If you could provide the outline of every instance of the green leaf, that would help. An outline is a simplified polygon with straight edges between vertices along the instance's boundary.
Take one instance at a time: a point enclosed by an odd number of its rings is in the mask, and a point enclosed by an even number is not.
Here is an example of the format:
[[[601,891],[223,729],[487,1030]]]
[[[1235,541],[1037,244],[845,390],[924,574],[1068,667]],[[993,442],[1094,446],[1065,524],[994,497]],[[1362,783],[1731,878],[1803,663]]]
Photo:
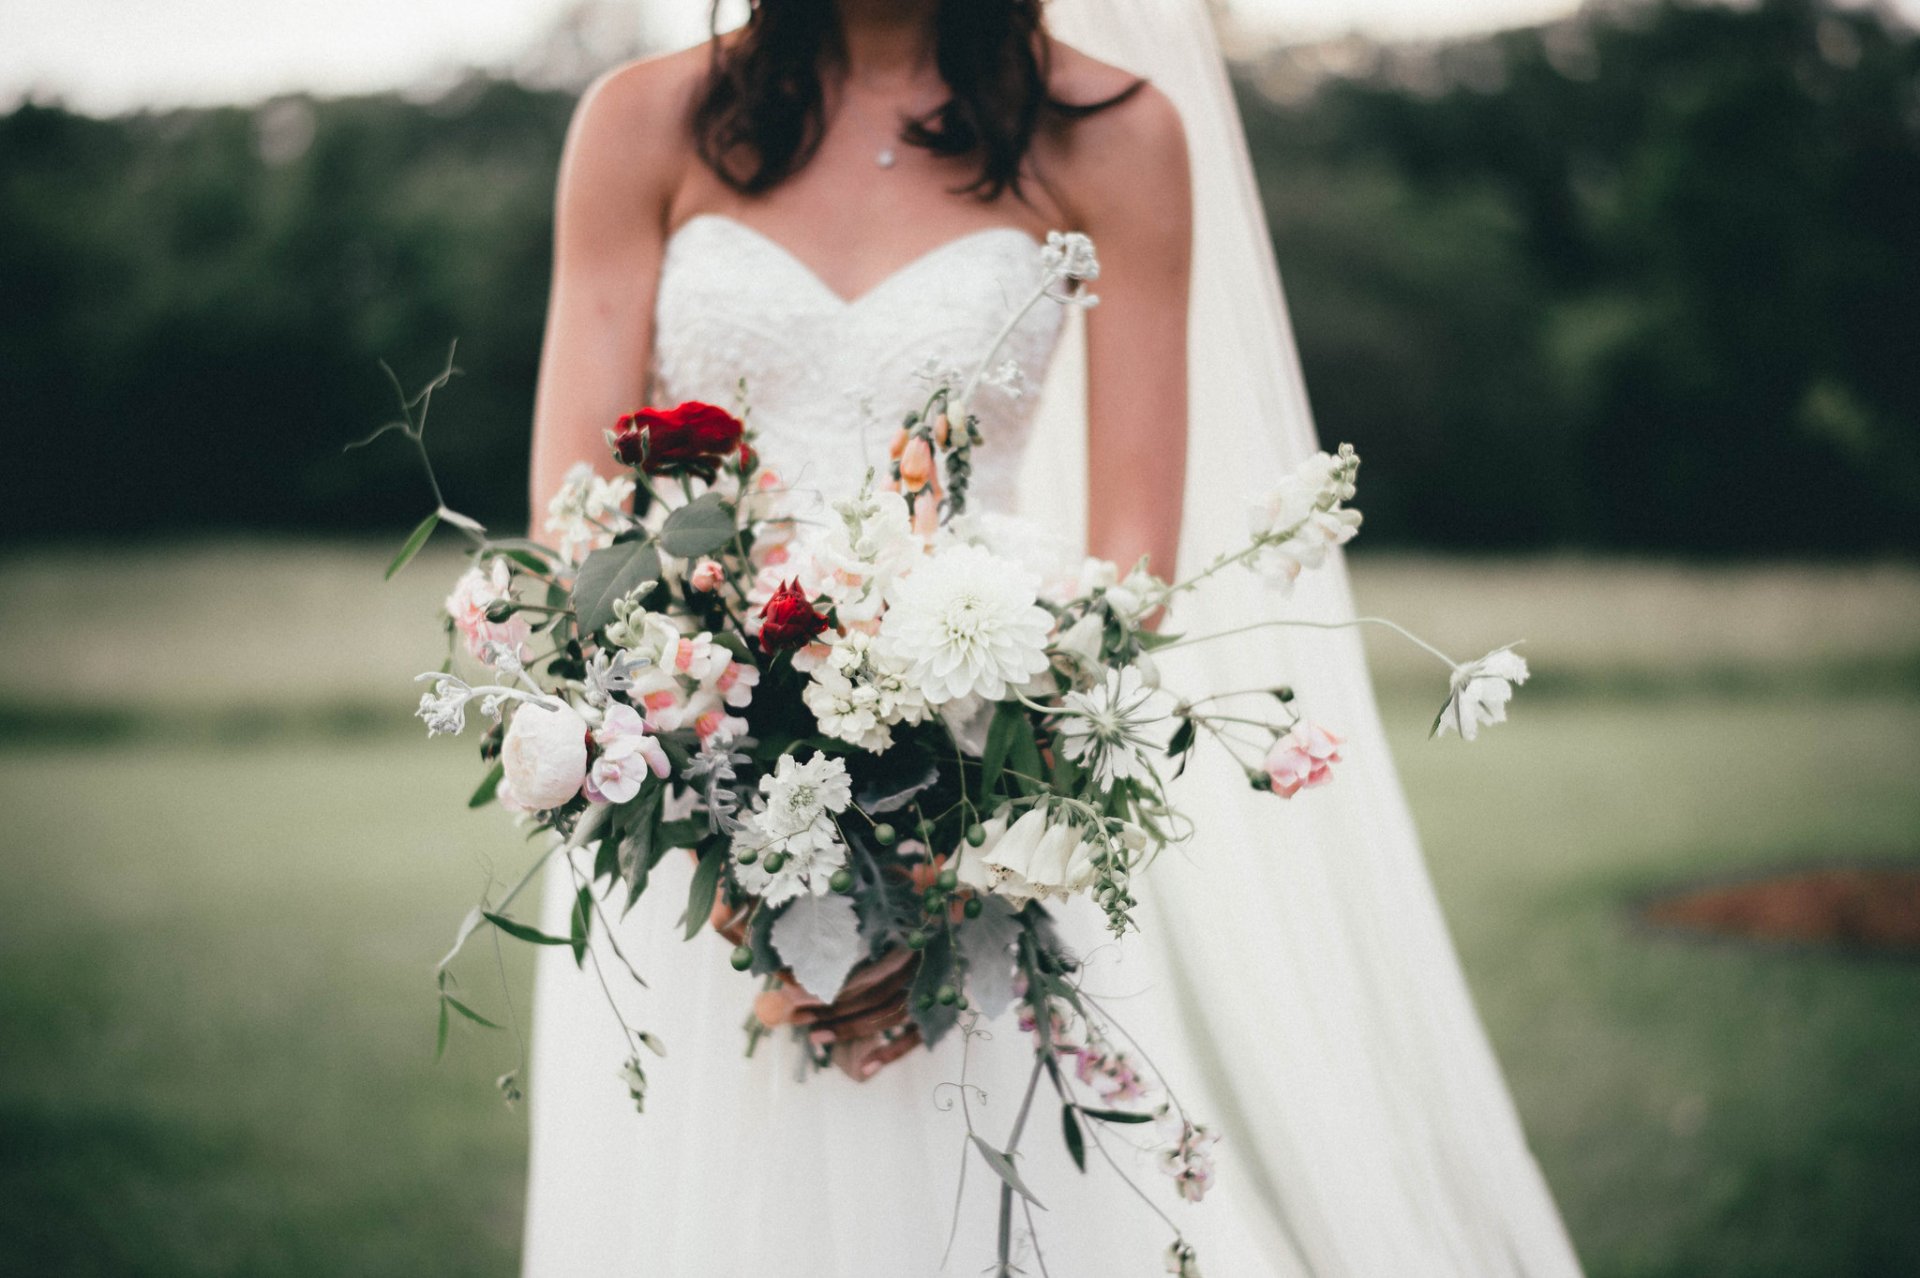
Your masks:
[[[447,1005],[443,997],[439,1007],[438,1016],[438,1024],[434,1057],[436,1063],[443,1058],[449,1031],[449,1017]]]
[[[504,765],[496,762],[480,785],[476,789],[470,798],[467,805],[470,809],[483,807],[494,799],[499,785],[504,777]]]
[[[483,917],[502,931],[515,938],[534,944],[554,946],[570,945],[570,941],[564,938],[555,937],[528,926],[489,911],[482,911]]]
[[[987,1164],[1001,1180],[1035,1207],[1046,1210],[1044,1206],[1023,1183],[1011,1159],[1005,1154],[991,1146],[977,1134],[970,1134],[970,1138]]]
[[[983,807],[989,806],[994,789],[999,780],[1016,737],[1026,728],[1024,711],[1015,702],[1004,702],[999,704],[990,725],[982,759],[981,803]]]
[[[672,513],[663,524],[658,539],[660,548],[670,555],[689,559],[708,554],[724,546],[734,538],[738,526],[735,514],[718,492],[708,492]]]
[[[1171,756],[1181,755],[1191,749],[1195,743],[1197,732],[1194,720],[1190,718],[1183,718],[1180,725],[1170,739],[1167,746],[1167,753]]]
[[[1179,641],[1181,636],[1148,631],[1140,631],[1137,636],[1141,648],[1149,652],[1169,645]]]
[[[468,912],[458,929],[453,943],[448,952],[437,964],[437,970],[441,972],[443,980],[445,971],[462,949],[466,941],[485,919],[482,907],[476,906]]]
[[[1153,1121],[1153,1115],[1147,1114],[1080,1106],[1075,1106],[1078,1111],[1088,1117],[1109,1123],[1122,1124],[1141,1124]]]
[[[709,832],[708,821],[703,817],[691,817],[673,821],[661,821],[654,836],[657,843],[666,849],[695,847]]]
[[[1009,761],[1015,771],[1021,775],[1018,781],[1023,791],[1030,794],[1039,792],[1045,788],[1043,777],[1044,766],[1030,725],[1022,711],[1020,715],[1020,729],[1014,735]]]
[[[586,953],[588,936],[591,926],[593,903],[590,885],[579,888],[570,919],[570,943],[577,967],[583,967]]]
[[[661,570],[658,552],[650,543],[637,541],[616,544],[591,552],[582,564],[576,576],[571,598],[583,636],[598,631],[614,619],[613,603],[646,582],[660,580]]]
[[[441,996],[443,1003],[442,1011],[443,1021],[446,1007],[450,1007],[472,1022],[492,1030],[503,1030],[505,1027],[479,1014],[452,995],[443,992]]]
[[[727,858],[727,849],[723,844],[710,848],[701,856],[690,883],[685,929],[685,939],[692,940],[708,921]]]
[[[534,572],[544,574],[550,572],[552,565],[545,559],[529,551],[518,549],[505,549],[498,551],[501,555]]]
[[[1084,1173],[1086,1169],[1084,1138],[1074,1114],[1073,1106],[1067,1105],[1062,1108],[1061,1114],[1064,1140],[1069,1153],[1079,1170]]]
[[[390,580],[417,554],[427,542],[440,521],[440,514],[436,510],[420,522],[408,537],[386,571],[385,579]]]

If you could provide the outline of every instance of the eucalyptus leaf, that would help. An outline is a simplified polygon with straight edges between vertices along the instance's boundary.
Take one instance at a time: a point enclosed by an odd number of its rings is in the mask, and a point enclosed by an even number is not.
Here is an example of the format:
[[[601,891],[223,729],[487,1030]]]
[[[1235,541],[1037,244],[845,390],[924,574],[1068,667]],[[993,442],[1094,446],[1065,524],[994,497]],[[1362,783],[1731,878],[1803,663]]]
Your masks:
[[[658,553],[650,543],[635,541],[616,544],[590,552],[578,571],[572,593],[572,601],[583,636],[598,631],[614,620],[613,603],[643,584],[661,579],[661,567]]]
[[[1008,1186],[1034,1206],[1042,1210],[1047,1209],[1023,1183],[1011,1159],[1004,1153],[996,1149],[977,1134],[970,1134],[970,1138],[989,1167]]]
[[[718,492],[708,492],[670,514],[661,528],[658,539],[659,547],[670,555],[690,559],[709,554],[724,546],[734,538],[738,528],[736,515]]]
[[[440,521],[440,513],[435,511],[424,518],[410,534],[385,572],[385,580],[390,580],[424,547]]]
[[[837,893],[823,895],[802,894],[789,905],[772,928],[770,938],[777,953],[807,993],[830,1004],[839,993],[862,952],[857,913],[851,899]]]

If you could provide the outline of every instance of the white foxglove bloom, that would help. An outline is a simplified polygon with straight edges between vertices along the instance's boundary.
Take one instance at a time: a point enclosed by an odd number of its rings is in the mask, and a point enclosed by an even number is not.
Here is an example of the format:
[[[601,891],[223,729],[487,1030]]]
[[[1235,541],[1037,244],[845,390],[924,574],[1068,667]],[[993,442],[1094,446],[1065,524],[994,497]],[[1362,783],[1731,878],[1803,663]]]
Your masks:
[[[611,534],[596,526],[596,522],[616,532],[625,530],[632,523],[623,506],[636,490],[633,479],[622,476],[609,481],[595,473],[590,463],[579,462],[568,471],[561,486],[550,500],[545,530],[558,535],[558,552],[570,563],[578,563],[588,551],[611,543]]]
[[[1055,651],[1069,658],[1084,669],[1092,670],[1099,667],[1104,642],[1105,624],[1103,616],[1097,611],[1090,611],[1075,622],[1056,638],[1053,645]]]
[[[1089,886],[1094,879],[1093,849],[1081,836],[1081,830],[1068,820],[1056,819],[1043,807],[1034,807],[1008,826],[1002,818],[986,824],[989,836],[979,849],[964,848],[956,872],[972,887],[984,882],[985,890],[1017,904],[1034,899],[1068,896]]]
[[[1528,663],[1509,647],[1497,650],[1478,660],[1456,668],[1450,680],[1450,694],[1435,721],[1432,735],[1439,736],[1452,729],[1467,741],[1475,740],[1480,726],[1505,722],[1506,703],[1511,700],[1514,687],[1524,683],[1529,675]]]
[[[551,708],[527,702],[516,711],[505,735],[501,751],[504,778],[517,802],[534,811],[559,807],[579,793],[586,777],[588,724],[574,709],[563,704]]]
[[[1101,788],[1110,790],[1116,782],[1152,777],[1148,751],[1157,751],[1161,745],[1150,733],[1153,725],[1165,722],[1168,716],[1154,688],[1145,682],[1132,666],[1106,670],[1104,679],[1089,690],[1066,695],[1057,731],[1064,754],[1087,770]]]
[[[1049,667],[1045,650],[1052,624],[1051,615],[1036,603],[1036,584],[1029,573],[979,547],[960,544],[929,557],[893,587],[881,634],[906,666],[908,679],[919,687],[928,704],[937,706],[974,694],[996,702]]]

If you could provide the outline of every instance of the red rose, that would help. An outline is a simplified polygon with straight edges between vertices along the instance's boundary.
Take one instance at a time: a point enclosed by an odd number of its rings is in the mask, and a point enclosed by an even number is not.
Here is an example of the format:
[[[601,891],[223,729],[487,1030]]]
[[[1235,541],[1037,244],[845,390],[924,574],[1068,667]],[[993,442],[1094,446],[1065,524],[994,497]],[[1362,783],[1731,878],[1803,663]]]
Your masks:
[[[827,619],[813,608],[812,603],[795,581],[789,581],[778,589],[760,609],[762,623],[758,638],[762,649],[769,654],[798,650],[827,628]]]
[[[643,409],[619,419],[612,438],[615,451],[622,463],[640,468],[650,475],[693,475],[711,483],[722,463],[742,446],[743,423],[721,408],[698,402],[688,402],[671,409]]]

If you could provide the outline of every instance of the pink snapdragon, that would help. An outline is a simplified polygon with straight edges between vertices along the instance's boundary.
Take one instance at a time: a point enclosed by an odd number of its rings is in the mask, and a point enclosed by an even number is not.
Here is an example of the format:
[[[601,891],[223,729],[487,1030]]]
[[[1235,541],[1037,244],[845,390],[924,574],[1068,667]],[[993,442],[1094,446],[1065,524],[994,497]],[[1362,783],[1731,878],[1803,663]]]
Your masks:
[[[1090,1046],[1079,1053],[1076,1074],[1080,1081],[1090,1085],[1109,1105],[1142,1099],[1148,1094],[1148,1084],[1124,1054]]]
[[[718,562],[709,558],[703,558],[695,565],[688,579],[689,585],[693,590],[705,593],[717,590],[725,580],[724,570]]]
[[[1332,765],[1340,761],[1339,749],[1344,740],[1327,729],[1301,721],[1276,741],[1268,754],[1264,765],[1273,791],[1284,798],[1291,798],[1301,789],[1322,785],[1332,780]]]
[[[1177,1139],[1161,1155],[1162,1168],[1174,1180],[1176,1193],[1186,1201],[1199,1203],[1213,1185],[1215,1168],[1212,1149],[1220,1137],[1208,1128],[1182,1118]]]

